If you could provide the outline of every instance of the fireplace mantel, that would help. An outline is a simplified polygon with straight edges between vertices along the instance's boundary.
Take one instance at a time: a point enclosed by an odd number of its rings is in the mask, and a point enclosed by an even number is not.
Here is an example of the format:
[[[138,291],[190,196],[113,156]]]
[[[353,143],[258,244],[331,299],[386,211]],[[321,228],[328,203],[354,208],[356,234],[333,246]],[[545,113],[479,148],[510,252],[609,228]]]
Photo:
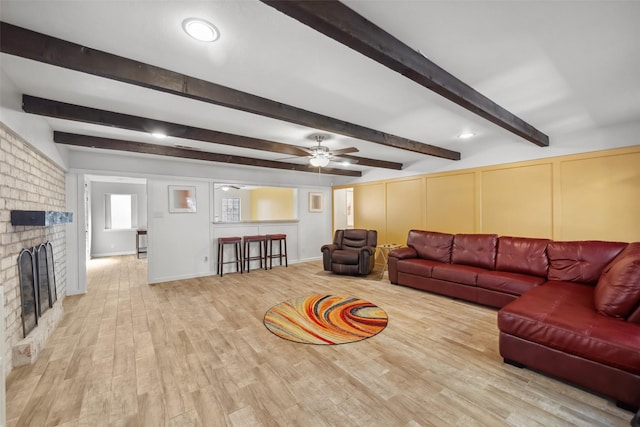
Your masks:
[[[47,211],[37,211],[15,210],[11,210],[11,224],[15,226],[21,225],[22,226],[49,226],[61,224],[71,223],[73,219],[73,212]]]

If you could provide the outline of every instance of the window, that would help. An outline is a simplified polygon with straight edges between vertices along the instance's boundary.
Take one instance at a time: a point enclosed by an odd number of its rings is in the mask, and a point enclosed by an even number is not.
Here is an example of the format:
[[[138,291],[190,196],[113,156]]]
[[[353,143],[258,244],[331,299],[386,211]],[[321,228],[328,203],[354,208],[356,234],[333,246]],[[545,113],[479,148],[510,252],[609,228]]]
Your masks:
[[[240,222],[241,214],[240,208],[241,208],[241,198],[222,198],[222,222]]]
[[[110,229],[114,230],[119,229],[131,229],[136,226],[136,222],[134,218],[134,214],[136,198],[135,195],[127,194],[105,194],[105,229]]]

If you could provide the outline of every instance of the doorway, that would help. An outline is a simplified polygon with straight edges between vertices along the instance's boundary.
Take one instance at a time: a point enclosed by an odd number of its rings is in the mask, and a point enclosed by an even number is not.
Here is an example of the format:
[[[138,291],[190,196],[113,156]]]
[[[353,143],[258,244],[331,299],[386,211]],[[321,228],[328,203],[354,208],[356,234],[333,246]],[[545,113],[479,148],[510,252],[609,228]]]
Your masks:
[[[354,215],[353,192],[353,188],[342,188],[340,189],[335,189],[333,193],[333,218],[334,230],[343,229],[350,229],[354,228]]]

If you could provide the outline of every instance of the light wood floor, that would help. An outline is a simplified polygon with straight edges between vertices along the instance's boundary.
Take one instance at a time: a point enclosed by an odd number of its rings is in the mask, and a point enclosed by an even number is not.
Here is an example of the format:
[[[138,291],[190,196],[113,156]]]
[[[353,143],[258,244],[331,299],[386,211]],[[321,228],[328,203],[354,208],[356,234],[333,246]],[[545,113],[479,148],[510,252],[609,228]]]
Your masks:
[[[495,310],[389,284],[387,280],[344,277],[322,272],[321,262],[297,264],[266,271],[252,270],[250,274],[235,274],[151,285],[146,285],[146,261],[131,256],[93,260],[89,266],[89,293],[64,299],[65,315],[36,364],[16,369],[7,377],[7,425],[170,426],[466,426],[628,426],[632,414],[597,396],[530,371],[503,364],[499,356]],[[380,335],[357,343],[334,346],[316,346],[292,343],[270,334],[261,322],[266,309],[282,301],[311,293],[349,295],[367,299],[383,308],[389,314],[389,325]]]

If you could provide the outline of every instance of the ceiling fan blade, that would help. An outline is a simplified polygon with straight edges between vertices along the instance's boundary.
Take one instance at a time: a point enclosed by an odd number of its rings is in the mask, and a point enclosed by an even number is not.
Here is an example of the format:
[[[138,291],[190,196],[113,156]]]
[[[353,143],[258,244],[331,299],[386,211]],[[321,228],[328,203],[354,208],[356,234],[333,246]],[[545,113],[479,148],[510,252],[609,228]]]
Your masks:
[[[305,155],[314,155],[317,147],[307,148],[309,147],[296,146],[296,148],[306,152],[307,154]],[[301,154],[300,157],[305,156]]]
[[[349,157],[350,158],[338,156],[334,156],[331,160],[333,161],[344,162],[351,164],[358,164],[359,162],[357,159]]]
[[[290,157],[282,158],[275,159],[275,161],[283,161],[295,159],[299,159],[307,157],[310,157],[310,155],[305,156],[299,155],[301,156],[294,156]]]
[[[345,154],[359,152],[359,150],[355,147],[350,147],[342,149],[331,151],[331,154],[335,156],[340,156],[338,155]]]

